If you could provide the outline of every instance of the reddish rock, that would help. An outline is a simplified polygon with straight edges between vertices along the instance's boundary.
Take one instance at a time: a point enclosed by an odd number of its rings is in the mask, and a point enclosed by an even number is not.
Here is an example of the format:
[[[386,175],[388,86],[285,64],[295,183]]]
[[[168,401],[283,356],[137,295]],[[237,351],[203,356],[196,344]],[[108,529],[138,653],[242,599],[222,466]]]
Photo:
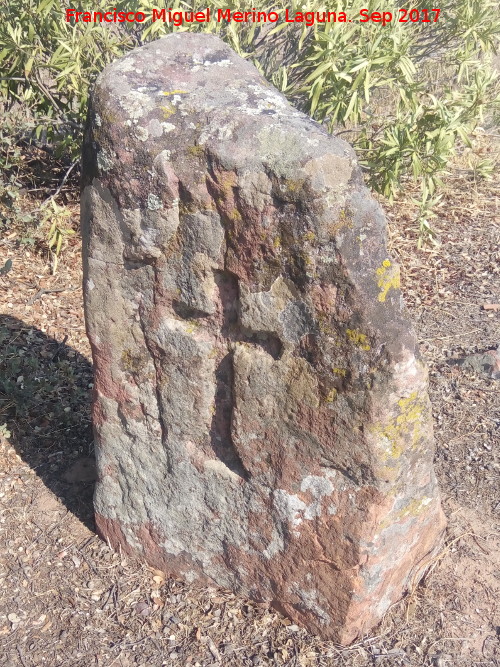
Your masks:
[[[86,319],[96,370],[94,405],[98,477],[95,501],[98,528],[114,547],[143,555],[151,564],[193,582],[212,581],[259,600],[268,600],[297,622],[324,637],[347,643],[369,630],[420,574],[440,542],[444,522],[432,466],[433,442],[426,372],[415,351],[415,340],[401,302],[398,268],[386,252],[384,215],[365,189],[353,150],[293,108],[248,64],[212,35],[175,34],[134,51],[108,67],[98,79],[92,98],[84,147],[83,214]]]

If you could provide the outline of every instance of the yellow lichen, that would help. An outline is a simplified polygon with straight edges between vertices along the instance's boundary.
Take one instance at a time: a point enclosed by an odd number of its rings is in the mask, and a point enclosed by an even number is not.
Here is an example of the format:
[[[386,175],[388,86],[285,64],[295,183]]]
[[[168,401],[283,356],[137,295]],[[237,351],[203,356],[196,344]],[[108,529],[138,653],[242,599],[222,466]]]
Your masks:
[[[353,226],[353,222],[351,217],[347,213],[345,209],[341,209],[338,216],[337,220],[329,225],[329,232],[334,236],[343,229],[347,228],[351,229]]]
[[[176,108],[172,105],[166,105],[161,107],[163,114],[164,120],[166,120],[170,118],[176,112]]]
[[[418,392],[414,392],[407,398],[403,398],[398,401],[398,405],[400,409],[400,414],[396,417],[385,424],[374,425],[371,430],[377,436],[384,439],[389,443],[387,448],[383,457],[384,460],[395,459],[399,458],[403,452],[403,446],[404,442],[410,440],[410,447],[415,447],[418,443],[422,436],[421,425],[422,415],[425,411],[426,405],[422,399]]]
[[[431,502],[431,498],[425,497],[421,499],[414,499],[409,502],[409,504],[402,508],[397,514],[397,518],[400,519],[405,518],[409,516],[415,517],[422,513],[425,507]]]
[[[235,208],[233,208],[233,209],[227,212],[227,216],[231,221],[236,222],[240,222],[242,221],[242,217],[239,211]]]
[[[342,377],[345,377],[347,373],[347,370],[343,368],[339,368],[335,367],[331,369],[333,373]]]
[[[305,183],[305,179],[285,179],[283,184],[286,191],[291,194],[295,194],[301,191]]]
[[[305,242],[311,242],[315,240],[315,235],[312,231],[308,231],[302,236],[302,240]]]
[[[408,517],[418,517],[432,501],[432,498],[428,497],[424,497],[420,499],[413,499],[408,502],[408,504],[396,511],[388,514],[379,525],[378,530],[381,531],[397,522],[407,518]],[[389,495],[394,496],[398,495],[399,491],[395,487]]]
[[[163,91],[161,95],[168,96],[179,94],[188,94],[189,91],[181,90],[175,90],[171,91]]]
[[[193,320],[188,320],[186,324],[185,329],[186,333],[192,334],[198,330],[200,325],[197,321]]]
[[[328,403],[333,403],[337,396],[338,391],[334,388],[332,388],[329,392],[325,399],[325,402]]]
[[[368,337],[364,334],[360,332],[356,329],[347,329],[346,334],[349,340],[360,349],[367,351],[371,349],[370,345],[368,343]]]
[[[398,401],[398,404],[401,409],[401,415],[397,417],[398,423],[402,423],[404,421],[414,422],[421,418],[423,407],[422,402],[417,392],[413,392],[408,398],[403,398]]]
[[[378,277],[377,284],[381,291],[378,295],[378,301],[385,302],[388,291],[392,288],[396,289],[400,289],[400,274],[399,267],[392,265],[391,261],[387,259],[382,262],[382,265],[375,271]]]

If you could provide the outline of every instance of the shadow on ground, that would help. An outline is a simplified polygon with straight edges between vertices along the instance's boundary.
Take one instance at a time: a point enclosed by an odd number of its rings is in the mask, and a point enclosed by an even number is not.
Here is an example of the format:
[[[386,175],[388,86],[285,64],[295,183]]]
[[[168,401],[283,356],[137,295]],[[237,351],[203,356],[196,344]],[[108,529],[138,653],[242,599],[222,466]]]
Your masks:
[[[94,530],[93,506],[92,501],[95,476],[93,457],[93,440],[90,415],[92,368],[88,360],[63,342],[49,337],[43,332],[13,317],[0,314],[0,437],[5,434],[5,428],[11,433],[10,440],[20,457],[38,474],[49,489],[59,497],[68,510],[77,516],[90,530]]]

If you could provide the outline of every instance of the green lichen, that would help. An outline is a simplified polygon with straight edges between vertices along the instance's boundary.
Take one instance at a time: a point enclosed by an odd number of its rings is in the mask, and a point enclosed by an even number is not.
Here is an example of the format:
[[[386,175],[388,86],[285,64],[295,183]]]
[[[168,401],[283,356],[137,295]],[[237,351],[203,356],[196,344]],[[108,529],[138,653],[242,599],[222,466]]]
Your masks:
[[[192,156],[198,158],[199,158],[203,157],[205,152],[203,147],[199,145],[192,145],[194,146],[189,146],[187,149],[187,153]]]
[[[322,334],[331,338],[334,337],[336,338],[337,333],[331,324],[328,318],[323,315],[318,314],[317,319],[319,329]],[[334,341],[337,343],[337,340]]]
[[[296,195],[302,191],[304,187],[305,183],[305,179],[296,179],[286,178],[283,182],[283,188],[287,194],[292,195]]]
[[[392,288],[395,289],[400,289],[400,276],[399,267],[393,265],[387,258],[376,271],[377,277],[377,284],[381,291],[378,293],[378,301],[385,302],[388,291]]]
[[[121,356],[121,366],[123,370],[132,373],[136,373],[141,370],[144,366],[146,362],[142,355],[135,354],[129,349],[124,350]]]
[[[180,201],[179,204],[179,214],[180,216],[194,213],[197,211],[197,207],[191,202]]]
[[[229,193],[236,184],[237,181],[235,173],[231,172],[224,172],[217,174],[216,184],[222,189],[224,193]]]
[[[341,209],[338,216],[337,220],[329,225],[329,232],[334,236],[338,234],[342,229],[352,229],[354,223],[353,222],[352,218],[345,209]]]
[[[360,332],[356,329],[347,329],[346,334],[350,342],[357,346],[360,350],[368,351],[372,348],[368,343],[368,337],[364,334]]]

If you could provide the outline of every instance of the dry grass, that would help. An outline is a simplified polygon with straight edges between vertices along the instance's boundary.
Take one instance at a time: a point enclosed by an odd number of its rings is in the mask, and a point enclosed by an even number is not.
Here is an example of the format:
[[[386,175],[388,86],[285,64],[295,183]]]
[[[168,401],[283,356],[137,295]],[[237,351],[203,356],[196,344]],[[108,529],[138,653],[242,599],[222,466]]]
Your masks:
[[[447,545],[429,568],[422,583],[388,613],[375,634],[348,648],[320,641],[267,608],[216,588],[195,589],[112,552],[92,531],[92,440],[89,414],[91,375],[88,345],[84,332],[80,283],[79,240],[66,249],[57,275],[51,277],[49,263],[43,253],[20,246],[15,231],[0,241],[1,259],[13,259],[13,271],[0,278],[0,327],[0,370],[13,381],[12,393],[0,396],[0,424],[7,422],[12,433],[0,435],[0,664],[27,667],[50,665],[123,667],[131,665],[183,667],[277,665],[290,667],[323,666],[365,667],[498,665],[500,661],[499,632],[499,534],[493,517],[500,507],[498,488],[500,421],[498,381],[465,371],[449,361],[500,344],[499,311],[482,309],[483,304],[500,303],[500,220],[498,205],[499,174],[492,183],[471,181],[464,156],[448,178],[445,198],[435,224],[442,242],[439,249],[417,253],[411,194],[388,208],[392,248],[402,264],[406,301],[418,329],[422,352],[430,367],[437,443],[436,465],[449,524]],[[491,137],[478,137],[476,149],[495,155]]]

